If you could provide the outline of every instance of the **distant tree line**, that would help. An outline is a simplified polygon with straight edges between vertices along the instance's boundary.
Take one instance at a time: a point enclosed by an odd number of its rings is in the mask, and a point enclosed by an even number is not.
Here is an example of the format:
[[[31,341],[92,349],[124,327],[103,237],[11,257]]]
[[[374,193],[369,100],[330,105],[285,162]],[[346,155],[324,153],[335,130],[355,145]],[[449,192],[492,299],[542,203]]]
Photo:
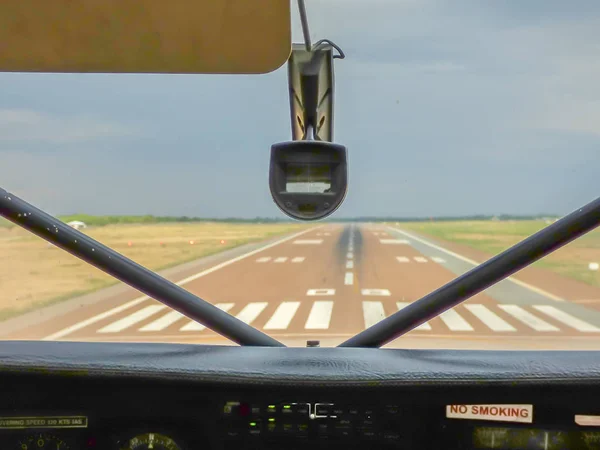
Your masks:
[[[98,216],[82,214],[74,214],[76,215],[59,216],[60,220],[66,223],[73,221],[80,221],[92,226],[100,226],[112,224],[141,224],[164,223],[201,222],[242,223],[292,223],[291,219],[261,217],[249,218],[211,218],[180,216],[161,216],[145,215],[141,216],[127,215],[120,215]],[[325,222],[403,222],[426,221],[475,221],[498,220],[504,221],[509,220],[532,220],[553,219],[559,216],[552,214],[524,215],[515,215],[504,214],[496,216],[485,215],[447,216],[417,217],[377,217],[365,216],[341,218],[334,217],[325,220]],[[0,217],[0,228],[14,226],[12,223]]]

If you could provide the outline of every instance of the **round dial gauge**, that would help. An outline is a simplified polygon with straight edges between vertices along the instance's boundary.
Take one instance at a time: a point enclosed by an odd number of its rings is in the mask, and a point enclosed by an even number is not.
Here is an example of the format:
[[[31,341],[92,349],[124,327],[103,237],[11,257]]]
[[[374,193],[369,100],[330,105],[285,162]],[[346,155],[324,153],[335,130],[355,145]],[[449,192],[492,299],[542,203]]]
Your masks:
[[[123,450],[182,450],[175,441],[168,436],[156,433],[146,433],[134,437],[126,441],[121,448]]]
[[[69,450],[69,447],[63,440],[52,434],[46,433],[36,433],[34,434],[28,435],[23,439],[19,441],[19,450]]]

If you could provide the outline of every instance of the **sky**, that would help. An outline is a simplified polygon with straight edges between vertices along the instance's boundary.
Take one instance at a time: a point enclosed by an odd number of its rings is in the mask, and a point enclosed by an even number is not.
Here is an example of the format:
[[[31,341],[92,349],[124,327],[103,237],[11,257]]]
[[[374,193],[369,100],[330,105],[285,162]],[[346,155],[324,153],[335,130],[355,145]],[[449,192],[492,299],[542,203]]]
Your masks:
[[[349,192],[344,203],[334,216],[433,216],[438,215],[567,213],[594,199],[600,192],[600,1],[567,1],[557,0],[471,0],[307,0],[312,40],[330,38],[344,50],[347,59],[335,61],[335,139],[349,150]],[[0,186],[51,213],[187,215],[209,217],[284,217],[273,203],[268,187],[270,145],[291,139],[286,66],[268,74],[247,76],[193,75],[0,74]],[[293,1],[293,41],[303,41],[296,6]]]

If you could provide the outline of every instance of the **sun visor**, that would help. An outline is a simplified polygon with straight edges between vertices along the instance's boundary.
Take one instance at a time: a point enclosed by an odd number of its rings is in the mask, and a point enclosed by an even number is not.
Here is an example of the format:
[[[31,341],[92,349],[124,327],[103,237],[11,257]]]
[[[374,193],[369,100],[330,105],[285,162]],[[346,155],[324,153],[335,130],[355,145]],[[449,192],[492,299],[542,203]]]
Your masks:
[[[259,74],[274,71],[286,62],[291,52],[291,14],[290,0],[34,0],[0,0],[0,71],[9,72],[170,73]]]

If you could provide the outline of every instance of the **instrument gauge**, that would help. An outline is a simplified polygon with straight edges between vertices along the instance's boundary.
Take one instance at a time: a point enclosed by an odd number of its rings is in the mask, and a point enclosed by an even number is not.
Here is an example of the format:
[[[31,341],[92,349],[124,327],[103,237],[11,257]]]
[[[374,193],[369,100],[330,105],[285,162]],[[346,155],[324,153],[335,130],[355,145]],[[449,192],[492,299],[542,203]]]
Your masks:
[[[46,433],[35,433],[27,436],[19,441],[19,450],[69,450],[69,446],[63,440],[52,434]]]
[[[165,435],[156,433],[148,433],[144,434],[138,435],[128,440],[121,446],[121,450],[181,450],[181,447],[171,438]]]

